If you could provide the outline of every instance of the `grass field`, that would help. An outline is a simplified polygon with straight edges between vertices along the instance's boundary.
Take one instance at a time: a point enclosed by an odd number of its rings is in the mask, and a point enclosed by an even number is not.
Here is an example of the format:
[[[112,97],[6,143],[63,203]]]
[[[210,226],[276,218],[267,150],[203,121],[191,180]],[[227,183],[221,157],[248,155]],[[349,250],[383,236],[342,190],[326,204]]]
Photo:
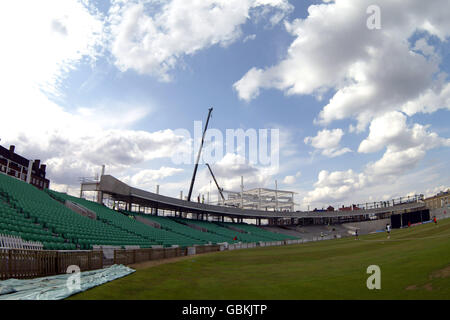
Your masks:
[[[361,236],[359,241],[352,238],[324,241],[299,245],[261,248],[221,252],[191,257],[175,262],[163,264],[139,270],[133,274],[73,296],[69,299],[321,299],[450,299],[450,219],[439,221],[438,226],[431,223],[401,230],[394,230],[389,241],[384,233]],[[369,265],[378,265],[381,269],[381,290],[367,290],[366,281],[370,275],[365,272]]]

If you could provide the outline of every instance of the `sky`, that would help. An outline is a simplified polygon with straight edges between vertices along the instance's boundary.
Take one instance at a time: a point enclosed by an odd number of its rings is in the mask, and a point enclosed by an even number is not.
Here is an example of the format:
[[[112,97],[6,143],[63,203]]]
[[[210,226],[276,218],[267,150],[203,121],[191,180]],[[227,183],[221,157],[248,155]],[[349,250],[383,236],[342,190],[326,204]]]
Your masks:
[[[52,189],[78,194],[80,177],[94,177],[106,164],[106,172],[136,187],[154,192],[159,184],[161,194],[177,197],[188,192],[199,141],[198,128],[205,124],[208,108],[213,107],[204,152],[222,188],[239,192],[242,175],[245,188],[266,187],[295,191],[296,209],[318,208],[386,200],[414,194],[431,195],[450,187],[450,43],[450,2],[445,0],[423,1],[362,0],[310,1],[268,0],[136,0],[130,1],[18,0],[0,3],[0,38],[3,46],[0,55],[0,144],[6,147],[14,143],[18,154],[45,162]],[[225,148],[227,129],[257,134],[259,152],[263,141],[269,145],[270,161],[252,160],[250,138],[232,148]],[[212,200],[218,196],[202,157],[194,189],[194,195],[211,193]],[[261,132],[268,131],[268,140]]]

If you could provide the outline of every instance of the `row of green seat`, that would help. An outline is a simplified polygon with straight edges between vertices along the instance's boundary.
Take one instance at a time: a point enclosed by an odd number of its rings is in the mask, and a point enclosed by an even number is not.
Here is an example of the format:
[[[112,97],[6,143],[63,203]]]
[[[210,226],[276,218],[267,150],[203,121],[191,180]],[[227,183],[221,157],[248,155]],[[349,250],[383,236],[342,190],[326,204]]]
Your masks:
[[[0,173],[0,196],[8,206],[16,212],[15,216],[21,216],[29,222],[22,220],[15,225],[10,224],[11,220],[5,217],[0,222],[7,224],[10,232],[27,240],[39,241],[43,243],[45,249],[69,249],[73,248],[90,249],[95,245],[138,245],[144,247],[159,244],[150,240],[99,220],[94,220],[80,215],[69,209],[63,204],[50,197],[47,193],[38,189],[31,185]],[[39,235],[39,232],[31,232],[31,225],[40,226],[40,230],[46,230],[46,234]],[[10,218],[15,215],[9,213]]]
[[[131,219],[130,217],[119,212],[111,209],[101,204],[84,199],[75,197],[62,193],[50,190],[46,191],[56,199],[67,201],[71,201],[92,211],[97,215],[97,218],[106,223],[126,232],[148,239],[151,243],[156,245],[171,246],[173,245],[188,246],[193,244],[192,239],[169,231],[171,230],[155,228],[140,222],[135,219]]]
[[[211,232],[225,236],[228,238],[235,239],[238,241],[249,243],[254,242],[264,241],[265,239],[246,232],[240,232],[234,228],[232,229],[222,225],[212,222],[201,220],[193,220],[189,222],[198,226],[206,229]]]
[[[37,241],[43,243],[50,243],[59,248],[65,248],[64,242],[65,242],[63,238],[53,234],[38,223],[33,223],[32,218],[26,218],[25,215],[15,208],[10,206],[5,200],[4,194],[0,196],[0,220],[0,233],[20,237],[26,241]],[[49,249],[49,247],[44,246],[44,248]]]
[[[202,220],[189,219],[177,217],[167,217],[124,211],[128,214],[132,214],[144,217],[149,220],[154,222],[160,224],[162,228],[188,236],[197,239],[214,243],[227,242],[229,243],[242,242],[277,241],[296,239],[295,237],[287,235],[271,232],[250,224],[239,223],[214,222]],[[193,227],[197,227],[205,231],[203,232]]]
[[[185,224],[184,221],[180,222],[175,219],[168,217],[158,216],[145,214],[141,214],[132,212],[127,212],[128,214],[140,216],[144,218],[160,225],[164,229],[168,230],[181,236],[185,238],[189,238],[191,244],[198,244],[198,245],[210,243],[217,243],[228,242],[232,241],[232,238],[226,238],[215,234],[194,229]]]
[[[21,237],[26,240],[43,242],[45,249],[71,250],[76,249],[90,249],[95,245],[112,245],[116,246],[137,245],[141,247],[149,247],[153,245],[160,245],[169,246],[174,245],[187,246],[226,242],[231,243],[240,241],[249,242],[283,240],[296,238],[290,236],[274,233],[252,225],[242,224],[213,222],[180,218],[155,216],[131,212],[122,213],[109,208],[104,205],[51,190],[42,191],[29,184],[0,173],[0,233],[8,234]],[[71,201],[92,211],[96,214],[96,220],[82,216],[63,205],[67,201]],[[158,224],[162,227],[157,228],[132,218],[141,217]]]
[[[259,241],[278,241],[289,240],[298,239],[294,237],[289,235],[269,231],[254,225],[243,223],[217,222],[224,226],[231,226],[238,229],[263,239]]]

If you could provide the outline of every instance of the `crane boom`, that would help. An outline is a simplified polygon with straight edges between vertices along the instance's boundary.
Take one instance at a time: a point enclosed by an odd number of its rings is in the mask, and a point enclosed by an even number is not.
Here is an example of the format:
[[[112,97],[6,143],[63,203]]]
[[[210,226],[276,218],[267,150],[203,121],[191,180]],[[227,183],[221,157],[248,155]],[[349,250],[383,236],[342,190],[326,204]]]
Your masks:
[[[196,162],[194,168],[193,176],[192,177],[189,191],[187,199],[188,202],[189,200],[190,202],[192,193],[196,175],[200,158],[205,136],[207,129],[209,121],[213,108],[211,107],[209,110],[207,119],[202,136],[202,138],[200,146],[198,153]]]
[[[220,188],[216,179],[209,164],[207,162],[206,164],[216,185],[221,197],[224,202],[225,200],[225,199],[221,188]]]

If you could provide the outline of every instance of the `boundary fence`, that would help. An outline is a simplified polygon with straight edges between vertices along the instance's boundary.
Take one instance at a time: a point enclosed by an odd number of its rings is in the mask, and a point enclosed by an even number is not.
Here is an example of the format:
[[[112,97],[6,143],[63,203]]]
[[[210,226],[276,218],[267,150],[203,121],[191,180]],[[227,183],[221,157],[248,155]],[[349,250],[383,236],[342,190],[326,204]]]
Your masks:
[[[21,279],[41,277],[67,273],[67,268],[71,265],[75,265],[79,267],[81,271],[86,271],[100,269],[104,268],[104,254],[102,250],[82,251],[60,251],[38,250],[12,249],[0,249],[0,280],[5,280],[10,278]],[[127,265],[155,260],[159,260],[183,256],[200,254],[212,252],[260,247],[286,245],[304,243],[302,240],[286,240],[284,241],[278,241],[251,243],[243,243],[231,244],[225,243],[213,245],[207,245],[188,247],[183,248],[177,247],[150,248],[142,249],[115,249],[114,254],[113,263],[118,264]]]
[[[87,271],[103,268],[103,256],[101,251],[44,251],[20,249],[0,249],[0,279],[3,280],[11,278],[21,279],[41,277],[66,273],[68,266],[73,265],[77,265],[81,271]]]

